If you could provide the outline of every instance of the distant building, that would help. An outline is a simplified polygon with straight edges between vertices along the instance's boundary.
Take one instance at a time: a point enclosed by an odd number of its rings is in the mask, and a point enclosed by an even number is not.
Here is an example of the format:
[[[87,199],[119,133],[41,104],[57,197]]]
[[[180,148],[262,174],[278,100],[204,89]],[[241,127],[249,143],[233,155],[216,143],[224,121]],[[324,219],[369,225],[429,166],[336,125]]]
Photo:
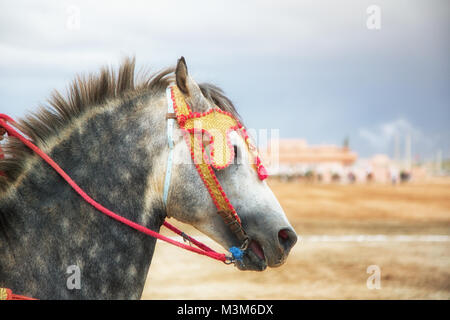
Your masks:
[[[344,145],[344,147],[333,145],[319,145],[311,146],[303,139],[282,139],[275,141],[270,141],[268,145],[267,154],[264,158],[270,159],[268,167],[271,174],[280,176],[299,177],[306,177],[311,178],[314,174],[314,178],[325,181],[347,179],[350,172],[350,168],[358,158],[357,154]]]
[[[426,174],[424,168],[418,166],[414,166],[408,170],[405,169],[405,165],[401,165],[384,154],[376,154],[370,158],[358,159],[358,155],[347,146],[325,145],[310,145],[303,139],[282,139],[278,140],[273,140],[269,142],[266,152],[262,152],[264,161],[271,175],[279,178],[290,180],[294,179],[327,182],[342,182],[346,183],[361,182],[396,183],[414,178],[414,180],[421,180],[425,178]],[[407,179],[405,180],[405,174],[407,174]]]
[[[357,158],[357,154],[353,152],[347,147],[342,147],[334,145],[321,145],[311,146],[307,144],[306,140],[302,139],[280,139],[278,145],[278,150],[274,150],[279,152],[279,162],[285,164],[309,164],[326,163],[339,164],[343,166],[353,165]],[[273,144],[269,144],[268,149],[269,153],[275,151],[270,148]]]
[[[387,155],[383,154],[377,154],[370,158],[360,159],[355,163],[352,169],[356,177],[357,181],[369,181],[385,183],[391,182],[395,183],[399,181],[400,177],[400,173],[397,167],[391,159]]]

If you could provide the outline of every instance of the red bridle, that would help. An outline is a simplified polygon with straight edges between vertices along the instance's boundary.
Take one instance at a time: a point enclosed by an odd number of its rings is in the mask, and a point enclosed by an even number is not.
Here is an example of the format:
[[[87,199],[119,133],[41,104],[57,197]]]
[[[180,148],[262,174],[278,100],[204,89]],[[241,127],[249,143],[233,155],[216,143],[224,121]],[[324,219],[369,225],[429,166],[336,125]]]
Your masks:
[[[164,221],[163,225],[175,233],[183,237],[183,239],[188,241],[196,246],[196,247],[174,240],[148,228],[132,221],[108,209],[93,199],[79,186],[75,182],[56,162],[39,148],[26,138],[13,127],[16,123],[12,118],[4,114],[0,114],[0,128],[4,128],[10,137],[14,137],[20,140],[25,145],[39,156],[59,174],[81,197],[85,201],[99,211],[108,216],[138,231],[181,248],[221,261],[227,264],[230,264],[234,262],[234,258],[215,251],[192,237],[187,235],[177,228],[166,221]],[[23,298],[27,298],[20,296],[11,294],[10,297]]]
[[[126,218],[108,209],[90,197],[82,188],[77,185],[73,179],[51,158],[39,148],[17,131],[12,125],[15,125],[15,121],[10,117],[4,114],[0,114],[0,127],[3,127],[9,135],[18,139],[25,145],[33,151],[53,168],[85,201],[104,214],[138,231],[190,251],[203,255],[208,256],[214,259],[225,262],[230,262],[232,258],[222,253],[218,253],[204,244],[187,235],[176,227],[165,221],[163,225],[198,247],[196,248],[174,240],[145,227]]]

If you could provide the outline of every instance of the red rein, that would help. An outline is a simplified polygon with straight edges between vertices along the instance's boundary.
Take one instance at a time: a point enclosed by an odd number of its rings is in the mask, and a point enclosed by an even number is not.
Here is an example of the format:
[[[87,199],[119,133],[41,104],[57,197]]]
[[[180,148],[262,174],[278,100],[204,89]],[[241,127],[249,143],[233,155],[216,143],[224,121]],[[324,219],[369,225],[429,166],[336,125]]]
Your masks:
[[[80,187],[61,169],[57,163],[53,161],[50,157],[22,135],[10,125],[6,122],[8,122],[14,126],[15,122],[11,117],[0,113],[0,127],[3,127],[7,131],[8,135],[18,139],[29,148],[33,151],[52,167],[85,201],[104,214],[138,231],[176,246],[223,262],[229,261],[229,258],[225,254],[217,252],[191,237],[186,235],[179,229],[165,221],[163,225],[172,231],[181,236],[188,241],[198,247],[198,248],[173,240],[169,238],[121,216],[106,208],[93,199]]]

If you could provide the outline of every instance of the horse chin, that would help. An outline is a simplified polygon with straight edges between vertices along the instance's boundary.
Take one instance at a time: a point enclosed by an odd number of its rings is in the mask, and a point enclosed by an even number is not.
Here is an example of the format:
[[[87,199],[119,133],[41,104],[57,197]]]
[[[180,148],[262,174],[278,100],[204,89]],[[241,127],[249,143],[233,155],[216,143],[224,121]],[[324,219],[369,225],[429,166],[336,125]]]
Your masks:
[[[245,252],[242,261],[236,261],[236,265],[239,270],[263,271],[268,267],[267,259],[262,248],[258,242],[252,240],[249,246]]]

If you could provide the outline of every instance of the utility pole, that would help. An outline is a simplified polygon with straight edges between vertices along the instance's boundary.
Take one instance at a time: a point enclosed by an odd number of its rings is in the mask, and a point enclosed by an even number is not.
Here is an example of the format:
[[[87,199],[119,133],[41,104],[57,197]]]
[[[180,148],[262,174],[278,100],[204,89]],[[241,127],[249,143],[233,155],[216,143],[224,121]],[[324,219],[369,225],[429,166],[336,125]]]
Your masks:
[[[396,133],[394,137],[394,161],[397,166],[399,165],[400,159],[400,138],[398,133]]]
[[[406,167],[405,169],[409,171],[411,170],[412,161],[411,154],[411,146],[412,142],[411,141],[411,137],[410,133],[407,133],[406,137],[405,146],[405,161],[406,159],[405,167]]]

